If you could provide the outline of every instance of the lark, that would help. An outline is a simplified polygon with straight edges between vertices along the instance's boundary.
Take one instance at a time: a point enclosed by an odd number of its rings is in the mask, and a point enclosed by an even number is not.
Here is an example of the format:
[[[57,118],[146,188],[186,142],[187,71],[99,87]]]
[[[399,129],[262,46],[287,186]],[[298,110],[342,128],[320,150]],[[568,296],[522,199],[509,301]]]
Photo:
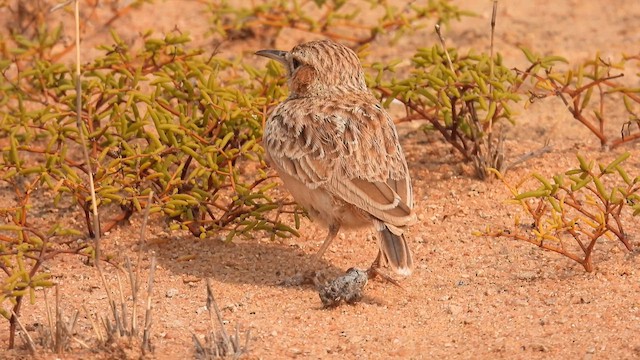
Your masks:
[[[374,226],[378,233],[379,252],[370,269],[387,264],[397,273],[406,276],[411,274],[413,265],[412,255],[404,235],[406,228],[414,222],[412,185],[405,157],[399,142],[396,128],[391,118],[366,86],[364,73],[358,57],[349,47],[328,40],[306,42],[296,46],[291,51],[273,50],[261,50],[255,53],[282,63],[286,69],[290,94],[284,101],[277,105],[267,119],[263,139],[268,162],[277,172],[296,202],[306,209],[312,219],[324,223],[328,228],[328,233],[322,245],[312,259],[317,264],[341,228],[350,229]]]

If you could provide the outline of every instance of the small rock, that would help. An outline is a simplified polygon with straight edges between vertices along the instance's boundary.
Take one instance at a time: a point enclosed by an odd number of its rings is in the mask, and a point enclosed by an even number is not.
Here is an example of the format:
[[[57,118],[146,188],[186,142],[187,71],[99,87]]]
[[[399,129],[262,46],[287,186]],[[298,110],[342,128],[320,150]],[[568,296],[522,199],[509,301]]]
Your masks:
[[[447,313],[452,314],[450,315],[456,316],[460,314],[463,310],[462,306],[452,304],[447,307]]]
[[[527,299],[523,299],[515,298],[517,299],[513,299],[511,302],[512,305],[517,306],[525,307],[529,305],[529,303]]]
[[[357,335],[354,335],[348,339],[350,343],[356,344],[361,342],[362,341],[362,337]]]
[[[545,305],[550,306],[555,305],[557,303],[557,299],[555,298],[548,298],[543,301]]]
[[[538,277],[537,273],[533,271],[522,271],[516,275],[516,278],[520,280],[524,280],[529,281],[533,280]]]
[[[230,303],[223,307],[222,306],[222,310],[228,310],[233,313],[237,311],[238,305],[236,304]]]
[[[532,344],[530,347],[532,351],[541,352],[548,352],[549,350],[549,349],[546,345],[542,344]]]
[[[207,311],[209,309],[205,306],[203,306],[196,309],[196,314],[200,315],[201,314]]]
[[[187,275],[182,278],[183,283],[188,284],[197,283],[195,282],[199,282],[203,279],[193,276]]]
[[[591,296],[592,295],[586,294],[579,296],[579,299],[576,299],[575,302],[577,304],[588,304],[592,302],[593,300]]]
[[[168,298],[172,298],[178,294],[179,292],[178,290],[174,288],[171,288],[167,290],[165,296]]]

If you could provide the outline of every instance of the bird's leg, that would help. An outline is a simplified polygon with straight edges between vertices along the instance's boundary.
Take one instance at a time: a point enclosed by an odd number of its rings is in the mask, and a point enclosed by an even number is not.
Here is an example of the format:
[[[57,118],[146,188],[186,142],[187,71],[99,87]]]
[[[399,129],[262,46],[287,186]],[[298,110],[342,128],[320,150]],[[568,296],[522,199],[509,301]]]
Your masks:
[[[305,284],[317,284],[318,281],[317,276],[317,272],[321,258],[337,235],[340,228],[340,224],[330,224],[329,227],[328,232],[323,243],[318,251],[312,256],[310,264],[305,271],[299,272],[292,277],[284,280],[280,283],[281,285],[294,286]]]
[[[368,272],[375,272],[381,266],[380,262],[382,253],[381,250],[379,250],[375,260],[373,262],[368,270]]]
[[[323,255],[339,232],[340,226],[339,224],[330,224],[329,226],[328,233],[321,247],[312,258],[312,266],[317,268],[318,263],[321,259]]]

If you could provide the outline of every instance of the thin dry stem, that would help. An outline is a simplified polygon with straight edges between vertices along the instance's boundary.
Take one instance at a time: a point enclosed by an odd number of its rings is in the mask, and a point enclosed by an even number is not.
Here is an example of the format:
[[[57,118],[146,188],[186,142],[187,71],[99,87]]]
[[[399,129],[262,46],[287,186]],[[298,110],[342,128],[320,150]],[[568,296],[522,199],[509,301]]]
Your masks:
[[[46,288],[43,292],[44,299],[45,303],[46,313],[49,329],[49,334],[52,335],[55,333],[55,329],[53,324],[51,310],[48,301],[47,293],[47,289]]]
[[[493,3],[492,16],[491,20],[490,43],[490,79],[494,81],[494,39],[497,11],[498,1],[494,0]],[[489,134],[491,134],[493,122],[493,118],[490,118],[489,121],[488,130]],[[493,84],[489,82],[489,93],[493,95]],[[488,101],[493,102],[494,101],[492,97]],[[489,149],[492,143],[489,140]]]
[[[74,5],[75,34],[76,54],[76,124],[78,131],[81,146],[84,159],[88,172],[93,218],[93,227],[95,259],[95,266],[98,272],[108,298],[109,304],[114,304],[110,289],[100,266],[100,244],[101,236],[99,215],[97,207],[97,202],[92,168],[82,123],[82,95],[81,78],[82,76],[80,64],[81,59],[79,5],[79,0],[75,0]]]
[[[34,354],[36,353],[36,349],[33,340],[26,329],[22,324],[19,319],[19,318],[12,308],[11,313],[16,323],[21,331],[21,334],[31,353]]]
[[[93,178],[93,172],[86,141],[84,131],[82,124],[82,95],[81,76],[82,78],[81,67],[80,26],[79,11],[79,0],[75,0],[74,5],[75,36],[76,52],[76,102],[76,124],[82,149],[84,159],[88,172],[92,209],[94,218],[93,225],[93,229],[95,240],[95,254],[96,258],[95,265],[100,270],[99,258],[100,260],[100,225],[96,196],[94,179]]]
[[[117,324],[116,324],[119,331],[121,335],[125,335],[127,331],[126,327],[127,321],[127,308],[125,299],[123,289],[122,283],[120,275],[118,271],[116,271],[116,276],[118,287],[118,291],[120,298],[120,315],[118,316],[114,312],[114,317],[118,318]]]
[[[448,64],[450,69],[453,74],[457,74],[456,73],[453,66],[451,58],[447,49],[444,37],[442,36],[441,29],[439,24],[435,24],[435,30],[441,43],[441,45],[446,56]]]
[[[55,286],[55,301],[56,321],[54,343],[54,351],[58,354],[62,352],[63,348],[63,338],[64,336],[62,326],[62,312],[60,306],[59,286]]]
[[[494,38],[496,21],[497,13],[498,0],[494,0],[493,5],[491,22],[490,43],[490,60],[491,58],[490,67],[490,79],[494,79]],[[493,85],[489,83],[490,92],[492,93]]]
[[[207,306],[209,317],[209,323],[210,331],[205,337],[205,341],[204,345],[195,334],[191,334],[196,348],[196,358],[210,359],[215,358],[230,357],[237,359],[248,350],[248,345],[250,337],[250,332],[246,331],[246,337],[243,346],[241,343],[239,326],[236,324],[234,335],[230,336],[226,331],[222,315],[214,296],[210,279],[207,279],[206,288],[207,286]],[[219,327],[219,332],[215,331]]]
[[[136,268],[135,276],[133,276],[129,259],[127,257],[127,266],[130,277],[130,281],[132,290],[133,304],[132,312],[131,333],[132,336],[137,336],[138,329],[137,328],[137,302],[140,283],[140,276],[141,262],[143,250],[146,244],[146,231],[150,210],[154,192],[150,191],[144,213],[142,225],[140,231],[140,235]]]
[[[504,168],[500,171],[506,171],[512,168],[533,158],[535,158],[551,151],[553,147],[550,144],[548,139],[542,147],[530,152],[524,154],[520,156],[508,164],[504,166]]]
[[[104,336],[95,322],[91,314],[83,303],[82,307],[85,312],[93,330],[99,343],[103,343],[106,341],[106,337]]]
[[[138,329],[137,328],[137,309],[139,285],[139,264],[134,273],[130,260],[128,256],[126,259],[126,268],[129,278],[131,288],[132,298],[132,309],[131,326],[130,330],[131,336],[137,336]]]
[[[147,293],[147,301],[146,305],[145,318],[143,338],[142,349],[143,353],[151,352],[150,338],[150,334],[152,323],[152,294],[153,290],[154,278],[156,266],[156,258],[154,253],[151,258],[150,268],[149,273]]]
[[[211,328],[215,330],[215,327],[212,314],[211,309],[213,309],[216,315],[223,339],[224,344],[229,344],[229,337],[225,329],[223,319],[219,308],[215,300],[212,288],[210,279],[208,279],[206,284],[207,288],[207,308],[209,309]]]

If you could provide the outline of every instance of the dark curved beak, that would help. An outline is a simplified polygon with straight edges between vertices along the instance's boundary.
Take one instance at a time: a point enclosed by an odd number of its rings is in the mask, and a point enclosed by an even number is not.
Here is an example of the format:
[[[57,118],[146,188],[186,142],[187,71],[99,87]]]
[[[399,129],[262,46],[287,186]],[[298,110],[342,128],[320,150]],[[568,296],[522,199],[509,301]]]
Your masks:
[[[277,61],[284,64],[286,63],[286,56],[288,53],[287,51],[277,50],[260,50],[255,53],[255,54],[261,56],[269,58]]]

